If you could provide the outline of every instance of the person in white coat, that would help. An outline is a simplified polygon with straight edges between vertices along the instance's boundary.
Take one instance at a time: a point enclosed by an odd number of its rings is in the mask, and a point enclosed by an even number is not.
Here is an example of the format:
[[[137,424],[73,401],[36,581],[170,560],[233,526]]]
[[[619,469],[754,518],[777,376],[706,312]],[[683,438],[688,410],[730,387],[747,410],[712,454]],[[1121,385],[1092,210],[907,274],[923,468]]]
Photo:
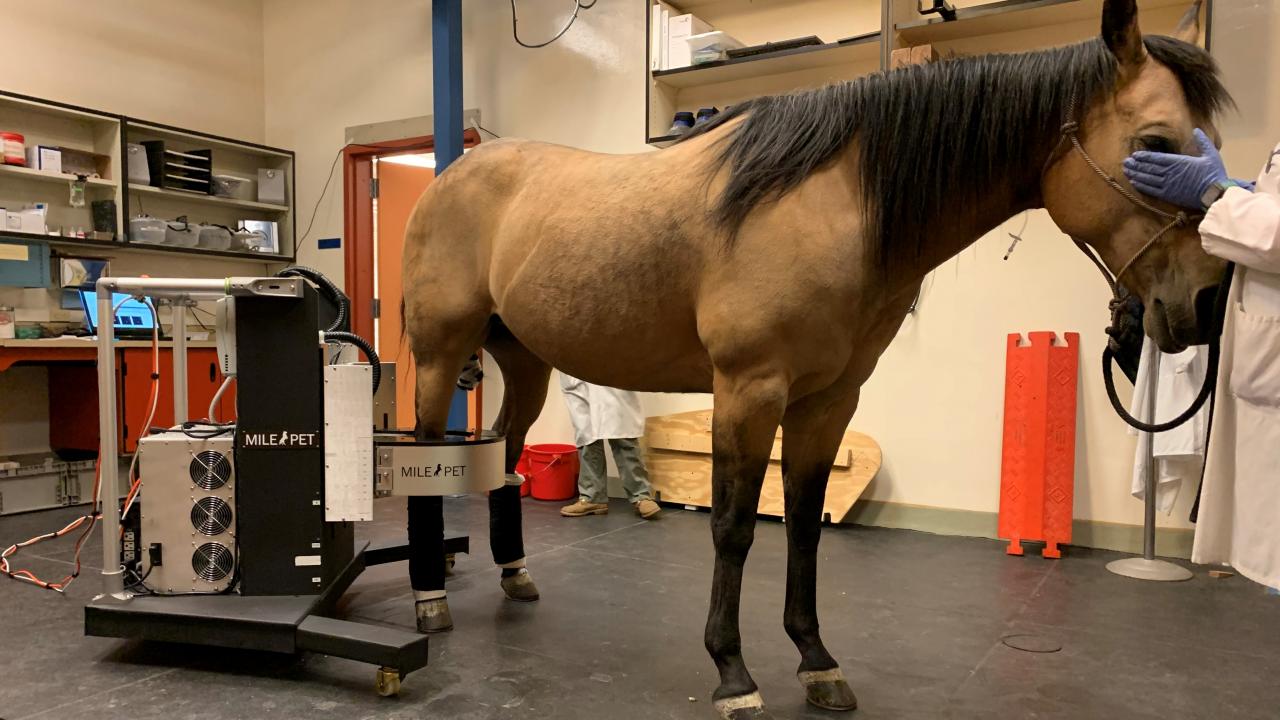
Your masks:
[[[651,519],[659,514],[660,508],[653,499],[647,473],[640,453],[639,438],[644,432],[644,419],[638,395],[634,392],[593,385],[561,372],[561,387],[571,420],[575,429],[575,443],[579,450],[580,468],[578,479],[579,499],[574,503],[561,509],[561,515],[568,517],[608,514],[607,470],[604,447],[607,440],[612,452],[628,499],[642,518]]]
[[[1230,565],[1243,575],[1268,587],[1280,587],[1280,145],[1266,158],[1256,183],[1231,180],[1213,143],[1198,129],[1199,157],[1158,153],[1136,153],[1126,162],[1125,173],[1139,191],[1183,207],[1207,210],[1200,227],[1203,248],[1209,253],[1237,263],[1223,333],[1219,378],[1208,446],[1192,560],[1197,563]]]

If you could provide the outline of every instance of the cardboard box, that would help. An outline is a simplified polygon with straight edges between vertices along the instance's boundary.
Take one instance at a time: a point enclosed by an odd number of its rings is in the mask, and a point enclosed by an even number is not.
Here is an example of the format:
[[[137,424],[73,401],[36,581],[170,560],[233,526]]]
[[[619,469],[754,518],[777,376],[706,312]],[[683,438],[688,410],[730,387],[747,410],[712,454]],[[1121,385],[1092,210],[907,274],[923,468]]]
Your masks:
[[[916,64],[922,64],[936,61],[940,58],[931,44],[895,49],[891,56],[891,69]]]
[[[8,211],[6,217],[6,227],[11,230],[28,233],[33,233],[42,235],[47,234],[46,217],[46,207],[38,207],[14,211]]]
[[[58,148],[38,145],[26,148],[26,160],[29,168],[51,173],[62,173],[62,154]]]
[[[668,53],[668,61],[667,68],[672,69],[690,66],[692,62],[691,48],[685,39],[693,35],[712,32],[715,28],[690,13],[682,15],[673,15],[669,18],[667,39]]]

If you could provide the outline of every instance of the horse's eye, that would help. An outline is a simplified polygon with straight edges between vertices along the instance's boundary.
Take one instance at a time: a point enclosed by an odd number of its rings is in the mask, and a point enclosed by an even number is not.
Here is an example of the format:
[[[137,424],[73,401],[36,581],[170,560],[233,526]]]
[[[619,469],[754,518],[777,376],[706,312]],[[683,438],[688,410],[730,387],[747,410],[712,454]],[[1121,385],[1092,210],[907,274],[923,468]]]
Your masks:
[[[1147,135],[1138,139],[1138,143],[1141,147],[1141,149],[1153,152],[1168,153],[1178,154],[1178,148],[1173,141],[1163,136],[1155,135]]]

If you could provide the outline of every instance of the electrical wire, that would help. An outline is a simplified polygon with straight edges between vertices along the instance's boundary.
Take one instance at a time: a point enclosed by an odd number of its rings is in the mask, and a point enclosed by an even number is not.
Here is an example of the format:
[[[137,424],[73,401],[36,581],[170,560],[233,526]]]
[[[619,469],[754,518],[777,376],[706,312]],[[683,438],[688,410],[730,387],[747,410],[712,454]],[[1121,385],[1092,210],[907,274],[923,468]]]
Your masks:
[[[580,10],[590,9],[595,6],[598,0],[594,0],[589,4],[585,4],[579,0],[574,0],[574,7],[571,17],[563,28],[554,36],[545,42],[532,44],[524,42],[519,36],[517,27],[518,23],[516,4],[516,0],[510,0],[512,15],[512,31],[515,42],[520,46],[531,49],[536,49],[548,46],[555,42],[565,35],[573,25],[577,18]]]
[[[204,331],[209,331],[212,329],[202,321],[197,313],[202,313],[213,319],[216,319],[216,315],[193,304],[189,308],[192,312],[192,317]]]
[[[218,404],[225,392],[229,387],[235,376],[233,375],[227,375],[221,383],[212,400],[208,408],[208,419],[212,422],[217,423],[216,408]]]
[[[491,136],[496,139],[501,139],[502,136],[488,129],[481,125],[477,122],[473,120],[473,126],[479,131],[487,134]]]
[[[343,154],[349,145],[344,145],[337,151],[332,162],[327,178],[319,196],[316,201],[306,230],[298,243],[299,248],[303,246],[310,235],[312,229],[320,206],[328,190],[339,159]]]
[[[146,304],[151,311],[153,316],[151,385],[148,406],[148,413],[144,422],[141,426],[144,434],[148,431],[154,418],[158,404],[159,382],[159,321],[156,309],[151,301],[147,299]],[[131,460],[127,476],[130,485],[121,514],[122,522],[135,501],[141,485],[141,479],[137,472],[137,468],[139,453],[135,451]]]
[[[61,593],[79,576],[81,569],[81,553],[85,540],[89,537],[103,511],[99,506],[101,494],[101,457],[95,463],[95,474],[90,513],[75,519],[59,530],[34,537],[22,542],[13,544],[0,553],[0,574],[46,589]],[[43,580],[27,569],[13,570],[8,559],[23,548],[65,536],[83,526],[84,530],[77,539],[74,548],[74,571],[55,583]],[[153,315],[151,388],[146,421],[142,427],[149,427],[157,408],[159,379],[159,325],[158,314],[152,300],[144,299],[145,303]],[[127,476],[132,483],[121,510],[121,520],[125,518],[137,497],[141,482],[140,476],[135,478],[138,456],[135,452]],[[121,298],[112,309],[113,319],[121,306],[133,297]]]
[[[381,363],[378,355],[370,343],[358,335],[346,332],[331,332],[324,332],[324,338],[326,342],[340,342],[354,345],[364,352],[371,368],[372,376],[372,390],[375,395],[380,385],[381,373]]]

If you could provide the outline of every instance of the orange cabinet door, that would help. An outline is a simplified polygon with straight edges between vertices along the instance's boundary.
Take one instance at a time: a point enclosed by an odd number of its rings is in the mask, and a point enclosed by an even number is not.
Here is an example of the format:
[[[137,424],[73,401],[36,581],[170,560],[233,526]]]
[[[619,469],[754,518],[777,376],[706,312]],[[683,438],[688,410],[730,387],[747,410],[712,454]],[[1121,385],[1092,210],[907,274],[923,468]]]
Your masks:
[[[121,351],[119,393],[121,418],[120,429],[121,450],[130,454],[136,450],[138,438],[146,432],[145,424],[151,388],[151,350],[144,348],[128,348]],[[222,380],[217,368],[216,351],[207,347],[188,350],[188,402],[187,415],[189,419],[205,419],[208,413],[208,408]],[[154,427],[168,427],[174,424],[173,399],[172,351],[166,348],[160,351],[157,410],[151,424]],[[218,403],[218,421],[234,420],[234,384]]]

